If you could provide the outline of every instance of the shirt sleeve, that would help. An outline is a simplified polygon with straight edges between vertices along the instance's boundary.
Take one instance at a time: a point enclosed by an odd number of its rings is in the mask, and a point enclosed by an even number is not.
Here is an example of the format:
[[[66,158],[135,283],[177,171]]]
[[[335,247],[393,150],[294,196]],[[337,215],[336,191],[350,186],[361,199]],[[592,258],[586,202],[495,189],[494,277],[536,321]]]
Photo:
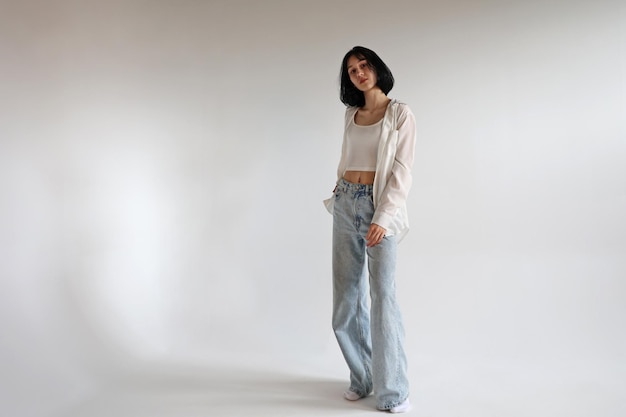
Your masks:
[[[414,160],[414,156],[416,140],[416,127],[415,118],[408,106],[404,104],[400,104],[397,123],[398,137],[398,141],[390,175],[384,188],[374,214],[372,222],[386,229],[388,229],[399,208],[405,205],[412,182],[412,168]]]

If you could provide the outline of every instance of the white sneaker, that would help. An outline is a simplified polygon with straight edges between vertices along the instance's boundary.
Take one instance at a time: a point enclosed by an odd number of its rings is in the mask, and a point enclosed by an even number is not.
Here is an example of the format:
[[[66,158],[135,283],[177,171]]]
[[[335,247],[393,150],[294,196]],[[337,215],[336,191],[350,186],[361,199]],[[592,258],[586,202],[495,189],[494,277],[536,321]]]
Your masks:
[[[411,405],[408,398],[405,401],[390,409],[388,410],[392,413],[405,413],[410,411],[411,409]]]
[[[350,401],[355,401],[360,399],[361,397],[360,395],[355,392],[351,391],[345,391],[343,395],[345,399],[346,399]]]

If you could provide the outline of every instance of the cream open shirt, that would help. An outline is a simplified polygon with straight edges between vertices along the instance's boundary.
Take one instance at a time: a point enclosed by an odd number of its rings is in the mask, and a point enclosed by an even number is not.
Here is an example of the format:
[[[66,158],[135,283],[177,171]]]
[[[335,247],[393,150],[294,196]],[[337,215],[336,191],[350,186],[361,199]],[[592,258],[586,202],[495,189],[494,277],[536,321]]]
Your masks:
[[[414,115],[406,104],[392,100],[388,106],[383,119],[376,166],[376,174],[373,186],[373,194],[375,211],[372,222],[386,229],[386,236],[396,236],[399,242],[409,230],[408,215],[406,205],[406,201],[412,181],[411,169],[413,164],[416,138],[416,127]],[[346,167],[346,129],[344,129],[344,137],[341,157],[337,172],[338,180],[342,178]],[[347,107],[345,117],[345,128],[359,109],[355,107]],[[324,201],[329,213],[333,212],[334,196],[330,199]]]

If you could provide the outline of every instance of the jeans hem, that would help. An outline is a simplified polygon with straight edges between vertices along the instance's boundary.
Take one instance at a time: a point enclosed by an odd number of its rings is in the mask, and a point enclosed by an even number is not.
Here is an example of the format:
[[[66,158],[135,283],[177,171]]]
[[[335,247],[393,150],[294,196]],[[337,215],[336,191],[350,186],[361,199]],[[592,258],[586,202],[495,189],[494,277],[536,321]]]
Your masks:
[[[399,401],[386,404],[382,406],[377,406],[377,409],[383,411],[387,411],[401,404],[407,400],[409,398],[407,394],[407,396],[403,398],[405,399]]]
[[[354,389],[352,387],[348,389],[350,390],[348,391],[356,393],[360,398],[364,398],[368,397],[371,393],[372,392],[367,393],[363,393],[362,391]]]

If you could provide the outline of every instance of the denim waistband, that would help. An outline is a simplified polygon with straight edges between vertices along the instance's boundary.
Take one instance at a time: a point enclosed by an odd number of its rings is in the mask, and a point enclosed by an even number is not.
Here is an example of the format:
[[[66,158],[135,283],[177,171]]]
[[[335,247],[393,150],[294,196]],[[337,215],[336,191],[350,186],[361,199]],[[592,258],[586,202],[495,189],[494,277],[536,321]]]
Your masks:
[[[373,194],[373,185],[369,184],[365,184],[353,183],[349,182],[342,178],[337,183],[338,189],[344,192],[361,192],[367,194]]]

